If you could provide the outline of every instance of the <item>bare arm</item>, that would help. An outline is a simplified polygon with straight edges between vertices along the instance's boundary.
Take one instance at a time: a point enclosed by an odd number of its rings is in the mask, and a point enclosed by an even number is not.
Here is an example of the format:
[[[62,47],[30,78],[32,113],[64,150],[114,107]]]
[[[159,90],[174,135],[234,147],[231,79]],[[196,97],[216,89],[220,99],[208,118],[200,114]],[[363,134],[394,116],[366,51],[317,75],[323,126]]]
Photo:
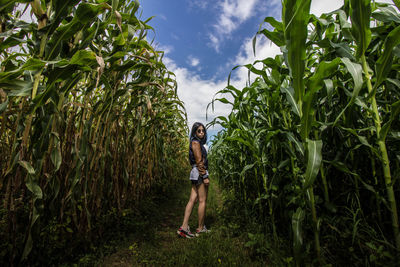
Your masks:
[[[205,168],[204,163],[202,159],[201,147],[199,142],[193,141],[192,144],[192,148],[197,167],[201,176],[204,178],[205,178],[209,176],[203,177],[208,174],[207,173]]]

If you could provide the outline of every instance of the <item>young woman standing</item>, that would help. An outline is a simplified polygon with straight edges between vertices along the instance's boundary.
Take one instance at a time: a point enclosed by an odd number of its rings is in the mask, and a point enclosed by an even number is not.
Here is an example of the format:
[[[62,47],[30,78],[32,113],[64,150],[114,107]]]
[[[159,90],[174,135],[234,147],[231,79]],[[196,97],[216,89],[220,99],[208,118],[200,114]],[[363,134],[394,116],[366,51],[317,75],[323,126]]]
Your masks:
[[[183,222],[177,232],[179,236],[183,237],[190,238],[209,231],[204,224],[205,213],[206,209],[206,203],[209,183],[208,168],[207,151],[204,146],[207,140],[207,135],[206,130],[203,124],[199,122],[193,124],[190,137],[189,154],[189,159],[192,166],[192,170],[190,174],[190,178],[192,185],[190,197],[185,209],[185,212]],[[198,201],[199,202],[198,211],[198,227],[195,234],[191,233],[188,223],[189,223],[189,218],[192,212],[194,204]]]

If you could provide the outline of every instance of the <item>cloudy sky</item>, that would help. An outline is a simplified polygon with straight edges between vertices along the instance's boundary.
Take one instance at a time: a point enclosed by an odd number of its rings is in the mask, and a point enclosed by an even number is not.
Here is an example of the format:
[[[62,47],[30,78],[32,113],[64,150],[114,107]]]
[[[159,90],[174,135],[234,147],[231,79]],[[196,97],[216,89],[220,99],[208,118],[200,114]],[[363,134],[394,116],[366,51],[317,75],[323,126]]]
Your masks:
[[[280,53],[280,49],[261,36],[257,37],[256,57],[254,57],[252,49],[252,39],[266,16],[270,16],[281,21],[281,0],[176,0],[172,1],[158,0],[141,0],[141,16],[142,20],[155,16],[148,24],[155,29],[155,34],[150,34],[149,38],[154,38],[154,43],[158,49],[165,51],[164,62],[170,70],[175,73],[178,85],[178,95],[185,105],[188,116],[188,123],[190,127],[195,121],[206,123],[216,116],[230,114],[229,105],[215,105],[215,111],[209,110],[208,120],[206,122],[206,107],[212,100],[215,94],[226,86],[228,75],[234,66],[251,63],[255,60],[273,56]],[[311,6],[311,13],[318,15],[333,11],[343,5],[343,0],[313,0]],[[245,86],[247,78],[247,71],[243,67],[233,71],[230,82],[240,90]],[[211,134],[215,134],[220,128],[209,129]],[[392,3],[392,0],[380,0],[376,2],[385,2]]]

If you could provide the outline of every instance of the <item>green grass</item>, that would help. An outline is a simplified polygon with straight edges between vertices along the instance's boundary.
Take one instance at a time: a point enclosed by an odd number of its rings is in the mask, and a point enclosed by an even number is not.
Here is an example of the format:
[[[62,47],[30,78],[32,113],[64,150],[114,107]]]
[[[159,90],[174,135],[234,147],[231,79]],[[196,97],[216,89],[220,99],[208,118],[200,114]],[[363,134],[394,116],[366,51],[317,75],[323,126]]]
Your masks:
[[[245,247],[247,232],[242,230],[234,223],[226,223],[226,217],[223,213],[221,197],[217,186],[214,182],[210,186],[208,199],[207,214],[205,222],[211,232],[194,239],[178,238],[176,231],[182,222],[184,211],[190,192],[190,181],[184,181],[173,190],[161,195],[151,204],[147,203],[151,209],[147,211],[146,222],[140,233],[126,233],[129,237],[116,248],[116,252],[99,260],[96,265],[107,266],[159,265],[166,266],[213,266],[217,265],[226,266],[266,266],[266,261],[257,257],[253,257],[249,249]],[[193,230],[197,227],[197,205],[190,218],[190,225]],[[85,258],[82,258],[80,263],[82,264]]]

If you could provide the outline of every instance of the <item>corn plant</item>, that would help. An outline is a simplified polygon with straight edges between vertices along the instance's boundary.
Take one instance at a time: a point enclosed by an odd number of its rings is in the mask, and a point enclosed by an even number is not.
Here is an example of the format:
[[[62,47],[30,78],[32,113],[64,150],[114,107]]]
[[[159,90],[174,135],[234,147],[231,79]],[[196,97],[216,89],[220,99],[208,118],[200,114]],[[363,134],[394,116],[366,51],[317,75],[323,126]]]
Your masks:
[[[8,229],[2,229],[1,239],[6,241],[2,256],[11,265],[38,259],[38,247],[50,245],[49,240],[41,238],[45,233],[47,225],[54,221],[62,227],[54,232],[67,240],[74,236],[89,240],[93,237],[101,217],[112,210],[120,212],[136,202],[157,184],[172,180],[180,174],[175,165],[186,166],[185,148],[186,116],[182,102],[178,99],[174,74],[167,70],[162,61],[163,52],[155,50],[146,38],[148,31],[153,29],[135,15],[139,6],[138,1],[96,1],[62,0],[9,1],[3,0],[0,6],[0,62],[0,122],[1,165],[0,181],[1,201],[6,212],[3,219],[7,221]],[[33,21],[23,21],[20,16],[30,7]]]
[[[380,264],[384,262],[394,262],[400,248],[398,215],[396,201],[399,197],[399,186],[396,180],[399,174],[398,151],[399,107],[399,78],[398,74],[399,52],[399,3],[394,0],[395,6],[375,3],[367,0],[345,1],[342,8],[319,17],[309,13],[311,1],[282,1],[282,23],[269,16],[263,20],[271,26],[258,31],[258,35],[264,35],[281,48],[282,55],[257,61],[243,66],[257,77],[241,90],[229,85],[218,94],[231,94],[232,113],[227,117],[217,117],[210,125],[219,124],[224,128],[213,142],[210,155],[214,167],[213,175],[218,177],[222,186],[231,190],[242,200],[246,216],[256,216],[269,230],[277,243],[282,238],[292,240],[293,254],[298,265],[313,261],[304,257],[313,247],[317,262],[337,261],[361,263]],[[226,97],[216,97],[213,101],[228,103]],[[365,257],[366,250],[373,254]]]

